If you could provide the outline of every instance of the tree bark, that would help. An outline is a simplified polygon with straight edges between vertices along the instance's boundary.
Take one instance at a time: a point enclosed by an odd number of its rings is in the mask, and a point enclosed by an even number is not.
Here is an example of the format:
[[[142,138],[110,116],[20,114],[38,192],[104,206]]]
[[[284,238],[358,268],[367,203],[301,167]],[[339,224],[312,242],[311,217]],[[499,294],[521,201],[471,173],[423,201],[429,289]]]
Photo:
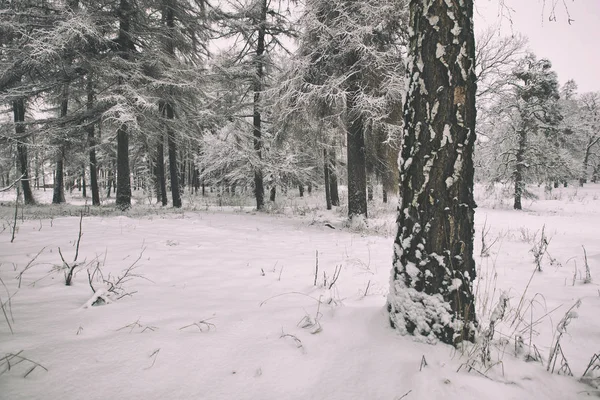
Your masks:
[[[329,149],[329,179],[331,202],[332,206],[336,206],[336,207],[340,205],[339,193],[338,188],[338,182],[336,168],[336,162],[337,162],[335,149]]]
[[[156,167],[157,193],[157,195],[163,207],[168,204],[166,182],[164,159],[164,138],[162,134],[159,134],[158,142],[157,146]]]
[[[351,90],[348,95],[347,100],[348,125],[347,130],[347,156],[348,192],[348,215],[350,219],[356,216],[362,216],[367,219],[366,167],[364,128],[363,118],[357,110],[356,103],[358,94],[358,90]]]
[[[326,209],[331,211],[332,207],[331,195],[330,174],[329,161],[327,149],[323,149],[324,161],[324,183],[326,198]]]
[[[90,184],[92,195],[92,202],[93,206],[99,206],[100,204],[99,188],[98,183],[98,167],[96,157],[96,149],[95,126],[94,124],[89,124],[87,128],[88,135],[89,157]],[[91,76],[88,76],[87,85],[87,109],[92,110],[94,105],[95,97],[93,80]]]
[[[117,130],[117,174],[116,197],[116,206],[121,209],[125,210],[131,207],[131,188],[129,158],[129,136],[127,124],[123,123]],[[131,20],[132,8],[129,0],[120,0],[118,12],[119,20],[119,34],[117,40],[119,50],[122,58],[129,59],[131,51],[135,48],[131,38]],[[119,85],[124,85],[123,79],[119,77]]]
[[[264,209],[264,187],[262,167],[261,163],[262,157],[262,148],[263,148],[260,105],[261,101],[260,99],[263,88],[263,81],[265,58],[264,60],[266,28],[267,6],[267,0],[261,0],[260,5],[261,9],[258,24],[258,33],[255,60],[256,75],[253,84],[253,90],[254,94],[253,99],[253,138],[254,149],[259,163],[254,168],[254,192],[258,211]]]
[[[53,197],[52,204],[60,204],[65,202],[64,183],[64,166],[65,148],[65,144],[63,143],[59,146],[56,158],[56,168],[54,186]],[[69,98],[68,84],[64,84],[63,87],[60,112],[60,118],[65,118],[68,111],[68,96]]]
[[[394,260],[388,306],[391,326],[403,334],[412,334],[431,342],[440,341],[454,345],[464,340],[474,341],[476,331],[475,302],[472,283],[476,274],[473,252],[474,219],[473,176],[474,171],[472,158],[475,139],[475,49],[472,23],[473,1],[455,1],[411,0],[408,72],[409,85],[404,110],[404,139],[401,152],[400,177],[402,196],[397,218],[398,230],[394,245]]]
[[[525,160],[525,154],[527,143],[527,134],[526,129],[522,128],[517,132],[518,138],[518,145],[516,153],[516,162],[514,174],[514,209],[518,210],[522,210],[522,196],[525,188],[524,177],[525,167],[526,169]]]
[[[21,184],[23,192],[24,203],[30,205],[35,204],[35,200],[32,192],[29,178],[27,148],[25,133],[25,126],[22,124],[25,120],[25,104],[24,99],[13,100],[13,111],[15,126],[15,131],[17,138],[17,156],[19,163],[21,178]]]
[[[179,177],[177,159],[177,147],[175,138],[175,134],[172,128],[167,127],[167,136],[169,159],[169,167],[171,183],[171,190],[173,207],[180,208],[182,204],[179,181]],[[166,103],[165,108],[167,120],[174,120],[174,114],[173,109],[170,103]]]

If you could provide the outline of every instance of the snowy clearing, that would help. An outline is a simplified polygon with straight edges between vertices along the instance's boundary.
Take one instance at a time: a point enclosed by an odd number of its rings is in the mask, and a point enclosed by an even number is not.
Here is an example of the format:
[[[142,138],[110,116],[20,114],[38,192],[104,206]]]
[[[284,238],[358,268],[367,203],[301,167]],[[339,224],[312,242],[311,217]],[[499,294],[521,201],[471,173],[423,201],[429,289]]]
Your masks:
[[[311,207],[312,196],[278,214],[255,214],[246,207],[189,207],[182,212],[143,208],[120,215],[114,212],[82,218],[82,235],[72,287],[65,286],[59,247],[68,265],[74,260],[80,220],[77,207],[34,207],[19,215],[14,243],[10,243],[14,209],[14,193],[2,193],[0,248],[0,301],[7,316],[0,313],[0,398],[5,399],[338,399],[526,399],[580,399],[600,394],[597,388],[578,382],[593,355],[600,353],[600,240],[600,184],[583,188],[561,188],[538,200],[524,202],[525,212],[512,211],[501,196],[477,195],[476,242],[478,308],[480,324],[485,328],[504,291],[509,301],[504,318],[496,324],[490,360],[485,367],[476,362],[469,373],[467,365],[479,357],[476,347],[461,353],[446,345],[429,346],[399,335],[390,328],[385,307],[391,264],[393,238],[388,231],[394,222],[393,206],[373,209],[371,225],[353,231],[343,227],[342,214]],[[559,357],[553,375],[545,370],[560,320],[579,299],[581,303],[572,313],[559,343],[574,377],[559,376],[556,372],[565,363]],[[93,275],[97,263],[106,281],[115,282],[129,266],[134,266],[109,305],[84,307],[95,301],[88,280],[88,268],[96,290],[112,288]],[[548,245],[538,273],[531,250],[540,239],[543,226]],[[490,229],[486,235],[489,257],[480,257],[483,225]],[[585,284],[584,245],[593,282]],[[543,362],[524,362],[525,356],[540,353]],[[317,254],[319,271],[314,285]]]

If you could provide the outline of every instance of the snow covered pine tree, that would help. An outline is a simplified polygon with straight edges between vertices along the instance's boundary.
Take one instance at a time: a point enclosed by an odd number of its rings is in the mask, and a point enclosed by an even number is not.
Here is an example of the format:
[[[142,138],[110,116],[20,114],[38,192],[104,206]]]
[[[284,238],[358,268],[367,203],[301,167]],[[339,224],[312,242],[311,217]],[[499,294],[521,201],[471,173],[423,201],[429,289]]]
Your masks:
[[[473,0],[411,0],[410,5],[410,33],[408,71],[409,86],[404,109],[404,132],[400,163],[400,194],[402,198],[397,219],[399,229],[394,243],[394,259],[388,305],[390,324],[402,334],[412,334],[430,343],[441,342],[456,345],[464,340],[473,341],[475,334],[476,322],[472,282],[475,277],[475,264],[473,258],[474,209],[472,156],[475,139],[475,106],[476,80],[474,68]]]

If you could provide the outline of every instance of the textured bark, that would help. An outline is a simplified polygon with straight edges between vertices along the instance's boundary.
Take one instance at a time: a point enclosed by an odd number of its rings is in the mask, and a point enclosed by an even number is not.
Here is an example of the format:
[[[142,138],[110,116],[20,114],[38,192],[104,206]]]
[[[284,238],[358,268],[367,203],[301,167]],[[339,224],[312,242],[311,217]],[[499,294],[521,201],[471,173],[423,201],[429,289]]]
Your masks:
[[[122,124],[117,131],[117,173],[116,196],[116,206],[123,210],[127,209],[131,207],[131,188],[129,158],[129,136],[127,124]],[[134,48],[131,36],[131,20],[132,8],[129,0],[120,0],[118,12],[119,20],[119,33],[117,41],[121,57],[128,59],[131,52]],[[119,78],[119,84],[124,85],[122,78]]]
[[[263,81],[265,58],[264,60],[266,28],[267,6],[267,0],[261,0],[260,5],[261,9],[258,24],[259,24],[255,58],[256,75],[253,84],[253,90],[254,94],[253,99],[253,140],[254,148],[259,164],[254,167],[254,192],[258,211],[264,209],[264,187],[262,167],[260,164],[262,157],[262,148],[263,148],[260,105],[261,101],[260,99],[263,88]]]
[[[476,89],[474,69],[473,1],[411,0],[410,4],[409,79],[407,98],[404,108],[404,138],[401,151],[400,174],[401,202],[398,214],[398,230],[394,246],[394,259],[388,307],[391,325],[404,334],[412,334],[431,342],[440,341],[455,345],[462,340],[474,340],[476,325],[473,284],[476,272],[473,256],[474,214],[472,154],[475,140],[475,97]]]
[[[25,126],[19,123],[25,122],[25,106],[24,99],[19,99],[14,101],[13,102],[13,111],[15,126],[15,131],[17,138],[17,155],[21,176],[21,183],[25,204],[35,204],[35,200],[31,189],[29,172],[27,148],[25,132]]]
[[[357,111],[356,103],[357,91],[350,91],[347,100],[348,119],[347,136],[347,160],[348,182],[348,217],[362,216],[367,217],[366,168],[366,161],[363,117]]]
[[[90,181],[90,185],[92,193],[92,204],[95,206],[99,206],[100,202],[98,182],[98,167],[96,157],[96,147],[95,128],[94,124],[90,124],[87,129],[88,135],[89,157]],[[94,105],[95,97],[93,81],[92,77],[88,75],[87,88],[87,109],[89,110],[93,109]]]
[[[522,210],[522,197],[525,187],[524,179],[525,167],[525,154],[527,142],[527,132],[525,129],[521,129],[517,132],[518,138],[518,146],[516,150],[516,164],[513,178],[514,180],[514,209],[518,210]]]
[[[326,198],[326,209],[331,211],[332,207],[331,194],[330,175],[330,171],[328,159],[328,153],[326,149],[323,150],[324,160],[324,183]]]
[[[338,182],[336,168],[336,161],[337,163],[336,153],[334,149],[330,149],[328,153],[329,153],[329,173],[330,171],[329,180],[330,191],[331,201],[332,206],[339,206],[340,204],[339,194],[338,187]]]

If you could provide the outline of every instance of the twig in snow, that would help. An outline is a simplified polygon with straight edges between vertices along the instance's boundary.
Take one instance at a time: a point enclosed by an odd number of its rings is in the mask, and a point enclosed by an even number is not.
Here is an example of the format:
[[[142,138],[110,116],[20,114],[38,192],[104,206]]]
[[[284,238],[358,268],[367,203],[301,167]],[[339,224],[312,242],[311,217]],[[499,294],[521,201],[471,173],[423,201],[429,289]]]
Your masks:
[[[23,270],[18,274],[16,278],[18,279],[18,288],[20,288],[21,287],[22,277],[25,272],[29,269],[34,266],[33,263],[44,250],[45,250],[46,246],[44,246],[27,264]]]
[[[586,272],[586,276],[584,280],[584,284],[588,284],[592,282],[592,278],[591,273],[588,262],[587,258],[587,254],[584,246],[582,245],[583,250],[584,252],[585,268]]]
[[[2,302],[2,298],[0,296],[0,309],[1,307],[6,322],[12,335],[14,333],[11,322],[11,320],[14,324],[14,319],[12,313],[12,305],[11,301],[16,292],[11,295],[9,291],[1,277],[0,282],[5,289],[7,294],[8,299],[4,302]],[[6,312],[8,308],[8,313]]]
[[[405,394],[401,396],[397,399],[395,400],[401,400],[409,395],[412,391],[413,390],[409,390],[409,391],[405,393]]]
[[[211,320],[213,318],[209,318],[207,319],[201,320],[185,326],[184,326],[178,329],[182,330],[195,326],[199,329],[200,332],[208,332],[212,329],[216,329],[216,325],[207,321]]]
[[[154,350],[152,354],[148,357],[153,359],[152,364],[148,367],[144,369],[149,369],[153,367],[155,364],[158,354],[159,353],[161,349],[159,348],[155,350]]]
[[[282,328],[282,334],[281,332],[280,338],[284,338],[288,337],[292,339],[295,343],[296,347],[300,349],[304,349],[303,343],[302,342],[299,338],[294,335],[285,333]]]
[[[4,370],[0,371],[0,375],[11,370],[15,366],[21,363],[26,362],[34,365],[25,373],[24,378],[26,378],[35,368],[39,367],[43,369],[48,373],[48,369],[41,364],[34,361],[28,358],[21,356],[21,354],[24,351],[22,350],[16,353],[10,353],[6,354],[3,358],[0,358],[0,367],[7,366]],[[11,363],[12,360],[16,360],[16,362]]]
[[[423,355],[421,360],[420,367],[419,371],[421,372],[423,368],[423,367],[428,366],[428,364],[426,360],[424,355]]]

